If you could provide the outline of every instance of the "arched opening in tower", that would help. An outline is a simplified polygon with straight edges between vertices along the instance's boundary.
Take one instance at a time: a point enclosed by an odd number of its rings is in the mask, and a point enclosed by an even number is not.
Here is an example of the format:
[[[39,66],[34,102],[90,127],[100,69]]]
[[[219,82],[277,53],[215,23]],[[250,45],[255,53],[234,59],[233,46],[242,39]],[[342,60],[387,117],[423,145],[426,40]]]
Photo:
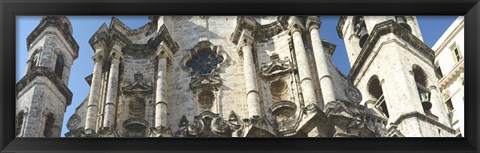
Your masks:
[[[368,84],[368,90],[369,94],[373,97],[376,102],[375,103],[375,107],[376,107],[387,117],[389,117],[389,114],[387,106],[383,92],[380,82],[377,76],[373,76],[370,80]]]

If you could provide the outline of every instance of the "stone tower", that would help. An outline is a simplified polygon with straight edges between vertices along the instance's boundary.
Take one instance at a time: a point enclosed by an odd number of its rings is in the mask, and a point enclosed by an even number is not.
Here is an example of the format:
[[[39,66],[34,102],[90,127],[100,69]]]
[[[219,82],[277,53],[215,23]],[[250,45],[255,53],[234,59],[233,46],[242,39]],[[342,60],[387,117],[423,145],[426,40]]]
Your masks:
[[[453,136],[454,131],[452,130],[447,113],[442,102],[435,75],[433,61],[434,57],[434,53],[423,41],[416,18],[411,16],[342,16],[337,26],[337,31],[340,37],[344,40],[350,62],[352,67],[349,76],[354,85],[360,90],[364,98],[361,103],[388,118],[386,129],[384,136],[394,137],[396,136],[400,137],[404,136],[409,137],[438,137]]]
[[[72,27],[70,22],[65,16],[47,16],[42,18],[39,24],[27,38],[28,56],[28,63],[25,71],[25,75],[16,85],[16,137],[60,137],[64,115],[67,106],[70,105],[72,98],[72,93],[68,88],[68,84],[71,67],[74,61],[78,56],[79,47],[72,35]]]

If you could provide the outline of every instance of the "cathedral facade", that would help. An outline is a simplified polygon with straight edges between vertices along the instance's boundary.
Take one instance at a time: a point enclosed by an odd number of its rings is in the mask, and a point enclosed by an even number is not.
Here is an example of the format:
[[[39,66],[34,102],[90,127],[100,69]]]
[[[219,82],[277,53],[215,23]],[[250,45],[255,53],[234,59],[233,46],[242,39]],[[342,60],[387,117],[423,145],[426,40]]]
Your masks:
[[[149,16],[150,22],[138,29],[131,29],[114,17],[109,26],[103,24],[88,41],[93,49],[94,71],[84,79],[91,85],[89,94],[68,119],[66,137],[453,137],[454,133],[439,91],[433,65],[434,52],[423,42],[416,18],[412,16],[342,16],[337,26],[338,34],[344,41],[352,68],[348,76],[342,75],[333,63],[331,58],[336,46],[320,38],[319,31],[321,24],[319,16]],[[50,16],[44,18],[28,38],[29,64],[26,75],[17,84],[17,137],[42,137],[59,136],[65,109],[70,103],[72,94],[67,87],[70,67],[78,53],[78,46],[73,38],[71,25],[66,17]]]

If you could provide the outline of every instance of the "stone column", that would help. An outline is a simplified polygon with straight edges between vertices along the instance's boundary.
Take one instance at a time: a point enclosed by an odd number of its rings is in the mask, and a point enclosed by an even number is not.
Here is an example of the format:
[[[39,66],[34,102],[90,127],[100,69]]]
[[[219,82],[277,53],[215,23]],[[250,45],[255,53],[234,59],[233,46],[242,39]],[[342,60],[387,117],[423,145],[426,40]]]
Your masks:
[[[116,106],[117,100],[118,94],[117,96],[118,86],[118,78],[119,66],[121,54],[120,49],[121,51],[121,47],[116,44],[115,44],[110,55],[111,59],[111,64],[109,72],[108,81],[108,85],[106,97],[104,118],[103,123],[103,127],[107,127],[112,128],[114,127],[115,120]]]
[[[156,84],[156,94],[155,115],[155,128],[159,129],[163,126],[164,127],[166,127],[167,121],[167,114],[166,93],[166,89],[167,85],[166,78],[167,69],[166,67],[167,61],[165,57],[158,56],[158,70]]]
[[[305,49],[301,32],[303,30],[296,26],[293,26],[290,31],[293,38],[294,47],[295,51],[298,70],[302,92],[304,100],[305,106],[307,106],[311,104],[317,105],[319,108],[323,109],[323,104],[321,105],[317,104],[317,100],[314,85],[312,78],[312,74],[310,69],[307,55]]]
[[[247,102],[248,105],[249,117],[256,116],[261,116],[260,97],[258,91],[256,76],[256,68],[254,62],[252,48],[252,43],[253,39],[251,36],[249,31],[245,30],[243,30],[242,35],[242,39],[238,40],[241,42],[239,42],[241,47],[241,52],[243,55],[243,62],[245,82]]]
[[[96,52],[96,53],[92,58],[94,61],[94,68],[93,75],[91,83],[91,86],[88,99],[87,112],[85,127],[86,132],[87,131],[91,131],[95,132],[96,130],[96,126],[98,110],[98,106],[100,90],[100,86],[102,73],[103,59],[101,55],[100,56],[101,53],[102,55],[101,50]]]
[[[336,101],[333,84],[333,81],[329,73],[327,61],[328,59],[325,53],[322,43],[320,39],[319,28],[320,22],[318,18],[319,17],[316,17],[312,19],[317,19],[319,21],[314,21],[310,27],[309,28],[311,40],[313,51],[315,61],[320,85],[323,98],[323,104],[320,103],[319,105],[323,105],[327,103],[332,101]]]

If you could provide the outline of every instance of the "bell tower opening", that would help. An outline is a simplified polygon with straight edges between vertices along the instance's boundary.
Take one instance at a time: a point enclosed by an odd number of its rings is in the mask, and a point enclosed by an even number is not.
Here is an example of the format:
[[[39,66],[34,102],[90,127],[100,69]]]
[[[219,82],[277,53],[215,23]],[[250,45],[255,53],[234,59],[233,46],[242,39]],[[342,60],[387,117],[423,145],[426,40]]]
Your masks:
[[[380,82],[377,76],[373,76],[370,80],[368,84],[368,91],[370,95],[374,98],[375,102],[375,107],[381,111],[388,119],[389,115],[389,114],[387,106],[383,92]]]

